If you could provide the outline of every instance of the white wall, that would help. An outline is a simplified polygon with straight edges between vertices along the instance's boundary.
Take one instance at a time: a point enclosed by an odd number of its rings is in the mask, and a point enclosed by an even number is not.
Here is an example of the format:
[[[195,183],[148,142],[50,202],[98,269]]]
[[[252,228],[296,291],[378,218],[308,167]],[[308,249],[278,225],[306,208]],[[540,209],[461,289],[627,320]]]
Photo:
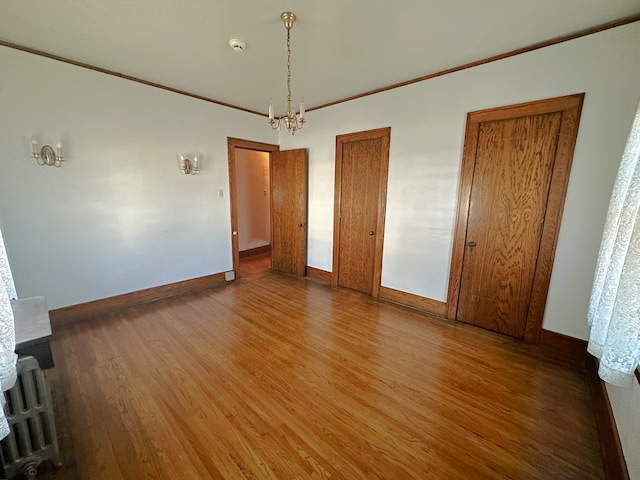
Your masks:
[[[235,155],[238,222],[238,237],[239,251],[252,249],[270,244],[270,197],[269,174],[269,153],[236,148]]]
[[[0,46],[0,222],[19,297],[45,295],[50,309],[66,306],[232,269],[227,150],[227,135],[275,144],[277,138],[263,118],[14,50]],[[52,144],[61,139],[68,157],[61,168],[40,167],[31,156],[30,137],[35,134],[43,143]],[[203,159],[201,174],[187,177],[179,170],[178,158],[183,152]],[[218,198],[217,189],[224,188],[224,198]]]
[[[309,147],[309,222],[308,265],[321,269],[332,271],[332,254],[335,135],[391,126],[390,162],[382,277],[384,286],[441,301],[446,301],[456,203],[466,116],[471,111],[582,92],[586,95],[543,326],[549,330],[584,339],[589,335],[586,317],[587,304],[608,202],[618,165],[640,96],[640,22],[518,56],[309,113],[305,128],[294,137],[285,132],[280,133],[281,149]]]

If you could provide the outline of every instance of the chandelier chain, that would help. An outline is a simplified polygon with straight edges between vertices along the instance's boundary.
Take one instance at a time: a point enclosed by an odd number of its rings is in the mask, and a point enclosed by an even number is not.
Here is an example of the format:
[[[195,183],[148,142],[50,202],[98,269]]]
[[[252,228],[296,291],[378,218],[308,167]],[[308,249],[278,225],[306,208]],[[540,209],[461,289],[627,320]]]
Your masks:
[[[287,28],[287,73],[288,71],[287,80],[288,95],[287,97],[288,105],[290,105],[291,99],[291,59],[290,36],[290,28]]]

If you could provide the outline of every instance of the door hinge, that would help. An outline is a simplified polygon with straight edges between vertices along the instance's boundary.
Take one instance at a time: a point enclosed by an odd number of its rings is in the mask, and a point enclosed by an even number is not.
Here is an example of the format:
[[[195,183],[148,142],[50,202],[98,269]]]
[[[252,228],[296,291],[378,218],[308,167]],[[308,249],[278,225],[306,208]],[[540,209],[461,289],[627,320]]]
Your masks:
[[[542,237],[543,233],[544,225],[544,221],[542,221],[540,225],[539,234],[540,237]]]

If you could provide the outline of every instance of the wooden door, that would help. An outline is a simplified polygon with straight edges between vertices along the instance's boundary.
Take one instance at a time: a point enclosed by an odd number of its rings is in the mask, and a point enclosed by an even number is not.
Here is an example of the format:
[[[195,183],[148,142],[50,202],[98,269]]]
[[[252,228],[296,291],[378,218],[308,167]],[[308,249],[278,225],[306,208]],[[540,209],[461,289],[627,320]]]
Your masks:
[[[382,247],[384,228],[384,214],[386,203],[386,194],[390,129],[386,128],[371,131],[339,136],[337,137],[336,160],[336,202],[334,244],[334,283],[343,286],[372,295],[377,297],[380,285]]]
[[[304,276],[306,269],[307,211],[307,161],[306,148],[297,150],[281,151],[272,153],[270,161],[271,193],[271,221],[272,269],[287,273]]]
[[[576,95],[469,114],[460,193],[448,303],[448,317],[536,343],[539,336],[571,162],[583,96]]]
[[[467,230],[467,247],[464,258],[457,319],[469,323],[519,338],[523,336],[535,271],[545,210],[561,117],[561,112],[481,123],[478,134],[474,179],[472,187]]]

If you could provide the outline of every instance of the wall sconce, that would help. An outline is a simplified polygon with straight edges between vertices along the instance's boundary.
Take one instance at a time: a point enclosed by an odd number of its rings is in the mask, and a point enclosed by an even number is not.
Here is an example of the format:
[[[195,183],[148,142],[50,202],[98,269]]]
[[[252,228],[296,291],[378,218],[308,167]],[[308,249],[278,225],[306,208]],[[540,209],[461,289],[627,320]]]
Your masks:
[[[181,168],[184,174],[189,175],[189,174],[193,175],[199,173],[199,165],[198,156],[194,156],[193,162],[181,154],[180,161]]]
[[[64,159],[61,141],[57,141],[55,153],[51,146],[45,145],[38,151],[38,140],[33,136],[31,140],[32,148],[32,155],[37,161],[38,165],[44,166],[45,165],[59,167]]]

